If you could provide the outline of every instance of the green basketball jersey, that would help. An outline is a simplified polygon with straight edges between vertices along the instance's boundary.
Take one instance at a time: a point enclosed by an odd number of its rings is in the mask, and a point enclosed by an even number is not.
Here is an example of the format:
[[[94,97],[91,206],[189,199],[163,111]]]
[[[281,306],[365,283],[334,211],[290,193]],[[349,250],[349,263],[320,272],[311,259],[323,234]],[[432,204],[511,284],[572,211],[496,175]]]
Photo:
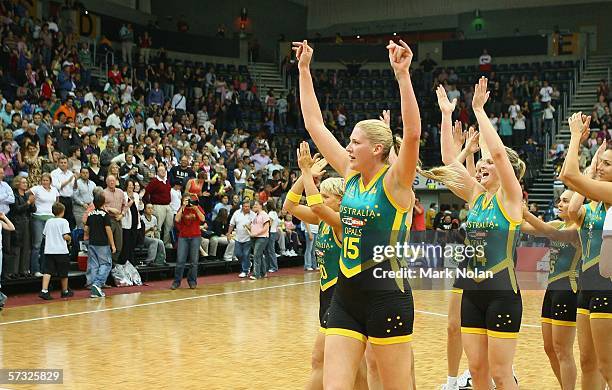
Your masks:
[[[320,222],[316,240],[314,244],[314,251],[320,270],[320,285],[321,291],[324,291],[336,284],[338,278],[339,266],[339,261],[341,254],[342,245],[338,240],[335,235],[332,228],[324,222]]]
[[[577,246],[570,242],[550,240],[550,268],[548,278],[548,284],[563,278],[568,277],[573,290],[577,291],[576,280],[578,271],[577,270],[581,256],[581,252]],[[552,226],[559,230],[563,230],[566,226],[565,222],[561,222]]]
[[[377,264],[373,257],[376,246],[395,246],[397,242],[404,243],[408,238],[411,222],[409,208],[400,208],[385,190],[383,180],[390,166],[384,165],[367,186],[364,185],[360,174],[356,172],[345,179],[345,191],[340,209],[340,213],[342,225],[342,255],[340,259],[340,268],[342,273],[349,278]],[[393,268],[399,267],[395,257],[391,263]]]
[[[593,266],[599,263],[603,228],[606,212],[603,202],[596,202],[592,201],[587,205],[583,205],[584,213],[584,218],[582,224],[579,228],[579,235],[582,248],[582,272],[586,271]]]
[[[495,275],[507,269],[511,286],[499,286],[500,289],[510,287],[516,292],[517,286],[514,268],[514,253],[520,237],[520,225],[523,221],[516,221],[510,218],[504,209],[496,193],[487,203],[486,192],[477,196],[470,210],[466,223],[466,244],[475,248],[476,256],[469,258],[468,269],[481,271],[490,271]],[[481,282],[486,279],[475,279],[474,282]]]

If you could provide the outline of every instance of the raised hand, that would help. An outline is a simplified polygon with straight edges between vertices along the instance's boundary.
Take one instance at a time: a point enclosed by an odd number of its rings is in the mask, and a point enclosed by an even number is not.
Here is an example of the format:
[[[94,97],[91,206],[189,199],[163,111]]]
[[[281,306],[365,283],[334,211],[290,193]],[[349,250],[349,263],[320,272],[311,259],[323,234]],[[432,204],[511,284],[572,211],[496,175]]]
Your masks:
[[[474,110],[482,110],[487,101],[489,96],[489,92],[487,90],[488,81],[486,77],[482,76],[477,84],[475,85],[473,98],[472,102],[472,106]]]
[[[568,118],[568,121],[571,134],[574,135],[578,135],[582,138],[584,127],[584,125],[582,117],[582,112],[578,112],[573,114]]]
[[[411,62],[413,57],[413,53],[407,44],[402,40],[399,41],[399,45],[394,42],[390,40],[386,48],[388,49],[389,53],[389,60],[392,67],[397,78],[400,75],[405,75],[409,74],[409,70]]]
[[[456,151],[460,151],[465,141],[465,135],[462,128],[462,124],[461,122],[457,120],[452,131],[453,137],[453,141],[455,145]]]
[[[466,144],[466,148],[467,148],[469,153],[473,154],[479,151],[480,150],[479,141],[479,132],[472,126],[471,125],[468,131],[467,130]]]
[[[436,90],[437,100],[438,98],[438,104],[442,113],[451,114],[455,109],[457,100],[455,98],[451,103],[448,98],[445,90],[443,86],[439,85]]]
[[[311,169],[314,164],[314,161],[311,155],[309,146],[306,141],[301,142],[297,151],[297,159],[298,165],[302,172],[303,173],[310,173]]]
[[[583,131],[581,137],[581,143],[585,141],[589,138],[590,134],[590,126],[591,116],[587,116],[583,114],[582,116],[583,126]]]
[[[298,69],[308,69],[313,55],[313,48],[308,45],[307,40],[300,42],[293,42],[292,50],[296,51],[296,57],[298,61]]]
[[[390,110],[384,110],[379,118],[379,119],[384,122],[390,127]]]

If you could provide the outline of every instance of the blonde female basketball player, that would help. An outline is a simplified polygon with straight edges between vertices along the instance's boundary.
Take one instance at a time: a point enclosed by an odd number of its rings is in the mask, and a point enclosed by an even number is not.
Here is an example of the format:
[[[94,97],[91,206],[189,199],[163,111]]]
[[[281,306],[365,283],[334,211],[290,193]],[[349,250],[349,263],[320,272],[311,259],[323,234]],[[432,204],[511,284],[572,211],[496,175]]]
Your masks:
[[[545,350],[554,373],[562,389],[574,389],[576,380],[576,365],[573,354],[573,348],[576,331],[577,285],[578,268],[581,254],[581,248],[577,230],[578,226],[569,218],[568,209],[573,193],[570,189],[561,194],[558,203],[560,221],[556,220],[546,223],[537,218],[524,207],[524,215],[525,221],[521,227],[521,231],[531,235],[547,237],[551,239],[549,257],[550,268],[548,278],[548,283],[541,310],[542,332]]]
[[[561,180],[571,189],[577,192],[572,199],[569,209],[570,216],[580,226],[579,233],[582,249],[582,265],[579,283],[577,318],[578,339],[580,348],[582,379],[582,389],[602,389],[605,381],[612,388],[612,331],[612,279],[601,275],[599,266],[603,227],[607,209],[612,202],[612,150],[606,150],[605,140],[594,157],[591,165],[583,176],[579,170],[579,151],[582,135],[587,131],[590,117],[583,117],[581,113],[576,113],[569,118],[571,136],[570,143],[561,175]],[[585,197],[591,200],[590,204],[583,205]]]
[[[451,131],[443,132],[441,137],[442,159],[449,166],[423,172],[425,176],[443,181],[454,193],[472,205],[466,224],[467,242],[478,254],[469,260],[468,267],[472,270],[491,272],[484,278],[477,276],[473,279],[466,280],[461,303],[461,327],[463,344],[468,360],[474,388],[489,389],[489,373],[493,378],[498,388],[509,389],[519,389],[511,371],[522,314],[522,303],[516,280],[514,268],[514,253],[522,220],[522,191],[519,181],[525,170],[525,166],[514,151],[505,147],[487,117],[484,106],[488,99],[487,79],[483,77],[476,86],[472,104],[479,126],[481,140],[487,145],[490,155],[482,158],[480,183],[469,175],[465,167],[454,160],[452,144],[445,135]],[[443,117],[443,125],[450,129],[450,103],[447,98],[441,106]]]
[[[409,73],[412,52],[404,42],[400,41],[401,46],[389,42],[389,58],[400,87],[404,135],[397,161],[389,168],[387,160],[394,141],[390,128],[381,120],[368,120],[357,123],[351,135],[349,144],[345,150],[325,127],[313,87],[309,67],[313,51],[306,41],[294,43],[300,74],[300,95],[303,115],[307,129],[318,148],[335,170],[345,178],[345,193],[340,210],[343,236],[339,278],[329,311],[325,346],[324,387],[332,389],[351,389],[367,341],[371,342],[383,386],[387,388],[412,388],[411,361],[412,352],[410,344],[414,314],[410,287],[406,279],[385,279],[374,276],[398,267],[396,258],[374,261],[374,245],[391,245],[406,240],[410,225],[414,196],[411,188],[416,172],[420,132],[420,116]]]

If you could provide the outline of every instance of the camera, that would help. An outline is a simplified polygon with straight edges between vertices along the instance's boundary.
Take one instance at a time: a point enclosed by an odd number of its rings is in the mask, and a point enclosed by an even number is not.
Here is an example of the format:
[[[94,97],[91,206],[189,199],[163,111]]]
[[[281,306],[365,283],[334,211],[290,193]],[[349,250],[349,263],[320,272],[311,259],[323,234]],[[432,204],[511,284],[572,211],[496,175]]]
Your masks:
[[[198,200],[190,199],[188,201],[188,206],[198,206],[199,204]]]

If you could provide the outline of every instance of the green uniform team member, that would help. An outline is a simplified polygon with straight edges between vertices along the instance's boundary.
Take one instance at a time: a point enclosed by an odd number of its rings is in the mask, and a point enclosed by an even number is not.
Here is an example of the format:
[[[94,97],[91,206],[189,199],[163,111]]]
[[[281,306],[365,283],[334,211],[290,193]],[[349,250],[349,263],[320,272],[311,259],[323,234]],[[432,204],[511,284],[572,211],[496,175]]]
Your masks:
[[[366,120],[357,123],[351,133],[349,145],[344,149],[325,126],[315,94],[309,67],[314,50],[305,42],[294,42],[300,77],[300,102],[306,128],[318,149],[332,166],[345,180],[345,192],[340,209],[342,228],[342,252],[339,275],[327,318],[324,366],[324,388],[351,389],[355,379],[367,342],[371,344],[383,388],[413,388],[411,337],[414,317],[412,295],[408,281],[403,279],[378,279],[374,277],[376,269],[390,270],[399,268],[397,258],[387,259],[379,263],[372,261],[374,245],[392,245],[407,238],[414,202],[412,185],[416,172],[421,125],[418,106],[410,78],[409,69],[413,54],[402,40],[399,45],[392,42],[387,46],[390,62],[399,85],[403,126],[403,136],[395,162],[389,167],[388,158],[395,142],[390,127],[382,120]]]
[[[577,329],[581,360],[581,383],[583,389],[601,389],[607,385],[612,388],[612,360],[609,355],[612,347],[612,279],[600,269],[600,258],[603,229],[607,209],[612,202],[612,150],[608,149],[605,141],[596,152],[591,164],[583,176],[579,169],[579,152],[581,140],[590,133],[590,118],[576,112],[569,119],[571,136],[570,143],[560,177],[567,186],[576,192],[572,198],[569,208],[569,216],[580,228],[580,238],[582,246],[582,258],[581,271],[578,282],[579,287],[577,317]],[[583,205],[585,199],[590,199],[590,204]]]

